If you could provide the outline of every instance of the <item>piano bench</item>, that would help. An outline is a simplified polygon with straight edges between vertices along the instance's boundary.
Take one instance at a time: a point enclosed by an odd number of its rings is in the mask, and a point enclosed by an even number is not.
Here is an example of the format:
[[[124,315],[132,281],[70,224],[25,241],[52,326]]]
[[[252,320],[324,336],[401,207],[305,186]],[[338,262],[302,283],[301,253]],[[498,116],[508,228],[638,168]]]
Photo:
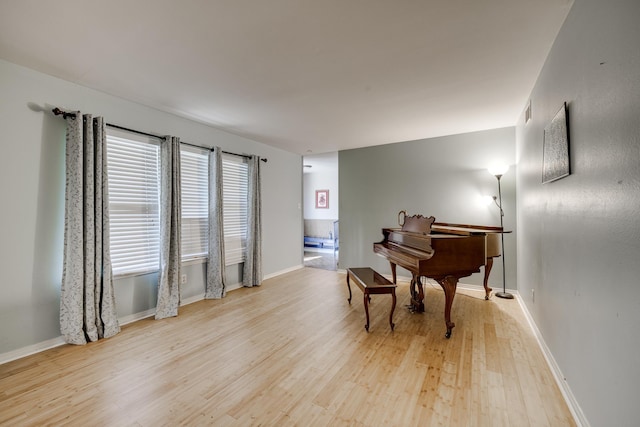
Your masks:
[[[367,266],[362,268],[351,268],[347,269],[347,285],[349,292],[348,302],[351,304],[352,292],[351,294],[350,280],[353,280],[356,285],[363,291],[364,297],[364,305],[366,316],[366,322],[365,329],[369,332],[369,318],[368,305],[371,294],[391,294],[392,298],[392,304],[389,318],[389,322],[392,332],[394,329],[394,324],[392,319],[396,304],[396,297],[395,290],[397,286],[381,275]]]

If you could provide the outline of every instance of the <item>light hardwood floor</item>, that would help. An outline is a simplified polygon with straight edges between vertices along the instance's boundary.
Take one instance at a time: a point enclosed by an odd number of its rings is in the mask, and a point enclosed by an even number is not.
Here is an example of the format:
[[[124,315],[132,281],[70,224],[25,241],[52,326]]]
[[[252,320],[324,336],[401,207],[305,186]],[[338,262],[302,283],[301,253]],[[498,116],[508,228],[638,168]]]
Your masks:
[[[63,346],[0,366],[0,425],[159,426],[195,425],[234,426],[342,426],[571,426],[575,424],[516,300],[483,299],[483,292],[458,289],[452,309],[452,319],[456,324],[451,339],[444,339],[443,294],[438,285],[426,284],[426,313],[410,314],[404,307],[409,301],[408,283],[399,283],[394,332],[389,327],[390,295],[372,295],[370,332],[366,333],[362,293],[353,287],[354,301],[349,305],[344,273],[306,268],[267,280],[258,288],[234,290],[225,299],[200,301],[180,308],[179,317],[157,321],[150,318],[125,326],[118,336],[83,346]]]

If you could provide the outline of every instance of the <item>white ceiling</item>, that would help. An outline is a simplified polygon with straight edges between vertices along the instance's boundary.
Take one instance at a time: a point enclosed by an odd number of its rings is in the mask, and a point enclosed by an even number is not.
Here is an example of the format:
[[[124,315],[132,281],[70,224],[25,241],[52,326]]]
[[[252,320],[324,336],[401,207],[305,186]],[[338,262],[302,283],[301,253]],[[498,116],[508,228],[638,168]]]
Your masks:
[[[574,0],[160,0],[0,0],[0,58],[76,83],[217,127],[298,154],[320,153],[515,125],[552,44]]]

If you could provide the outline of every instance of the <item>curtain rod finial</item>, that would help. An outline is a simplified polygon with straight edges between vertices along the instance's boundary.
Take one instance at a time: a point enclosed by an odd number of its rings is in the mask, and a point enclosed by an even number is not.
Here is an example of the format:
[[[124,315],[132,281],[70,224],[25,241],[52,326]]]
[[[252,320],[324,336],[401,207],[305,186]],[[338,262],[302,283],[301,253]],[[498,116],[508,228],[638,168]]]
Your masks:
[[[52,111],[54,114],[55,115],[61,115],[66,119],[67,117],[71,117],[75,118],[76,117],[76,113],[74,112],[66,112],[57,107],[56,107],[52,109]]]

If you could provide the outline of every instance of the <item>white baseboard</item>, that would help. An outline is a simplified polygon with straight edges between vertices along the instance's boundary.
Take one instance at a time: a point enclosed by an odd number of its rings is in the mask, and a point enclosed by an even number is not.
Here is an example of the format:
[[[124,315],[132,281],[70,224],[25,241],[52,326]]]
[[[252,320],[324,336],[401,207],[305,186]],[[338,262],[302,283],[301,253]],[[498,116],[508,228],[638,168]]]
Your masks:
[[[263,280],[266,280],[283,274],[298,270],[304,268],[304,264],[300,264],[295,266],[282,270],[263,276]]]
[[[519,293],[516,292],[515,295],[521,308],[524,313],[527,320],[549,367],[560,390],[578,427],[591,427],[586,417],[571,390],[560,368],[556,362],[550,350],[546,344],[544,339],[522,299]]]
[[[226,286],[226,293],[242,288],[243,286],[241,282],[239,282],[234,284]],[[204,299],[204,296],[203,297]]]
[[[62,336],[59,336],[54,338],[4,353],[0,354],[0,365],[6,363],[37,353],[66,344]],[[150,317],[155,315],[156,309],[152,308],[147,310],[118,318],[118,322],[121,326]],[[204,293],[181,300],[181,306],[187,305],[204,299]],[[303,264],[265,276],[265,279],[275,277],[288,272],[303,268]],[[238,283],[227,286],[227,292],[242,288],[242,283]]]
[[[30,355],[66,344],[62,335],[55,338],[35,344],[20,348],[6,353],[0,354],[0,365],[11,361],[26,357]],[[156,309],[152,308],[144,311],[121,317],[118,320],[119,325],[121,326],[141,320],[155,315]],[[181,306],[204,299],[204,294],[189,298],[181,302]]]
[[[156,309],[152,308],[141,312],[128,315],[118,319],[119,326],[121,326],[141,320],[155,315]]]
[[[61,336],[55,338],[7,352],[0,355],[0,365],[11,361],[26,357],[30,355],[63,345],[65,344],[63,337]]]

